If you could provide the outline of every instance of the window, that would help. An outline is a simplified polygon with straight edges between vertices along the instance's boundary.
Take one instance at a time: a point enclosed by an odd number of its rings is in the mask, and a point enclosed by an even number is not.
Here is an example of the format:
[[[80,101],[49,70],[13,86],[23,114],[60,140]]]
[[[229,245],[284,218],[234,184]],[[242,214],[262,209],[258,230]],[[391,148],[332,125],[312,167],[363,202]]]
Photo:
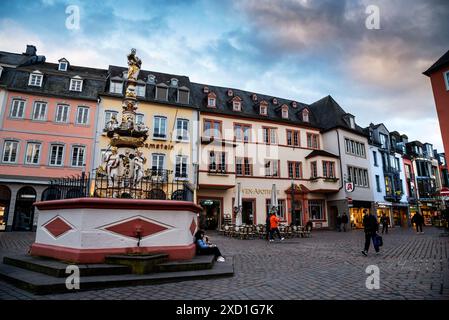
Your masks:
[[[189,104],[189,91],[187,90],[183,90],[179,89],[178,92],[178,103],[185,104]]]
[[[380,181],[380,176],[378,175],[375,176],[376,182],[376,186],[377,192],[381,192]]]
[[[324,161],[322,162],[323,166],[323,176],[326,178],[335,178],[335,163],[331,161]]]
[[[238,141],[249,142],[250,140],[251,125],[241,124],[234,124],[234,137],[236,141]]]
[[[64,145],[58,145],[54,144],[56,145],[51,145],[50,150],[50,158],[49,165],[52,166],[62,166],[63,164]]]
[[[76,123],[85,125],[88,124],[89,108],[87,107],[80,106],[79,108],[78,106],[77,112]]]
[[[225,173],[227,170],[226,157],[226,153],[224,152],[210,151],[209,156],[209,171]]]
[[[144,122],[144,114],[139,113],[137,114],[136,115],[136,124],[142,124],[143,126]]]
[[[354,117],[350,116],[349,121],[350,119],[350,125],[351,129],[355,129],[355,122]]]
[[[204,120],[204,128],[203,133],[205,137],[212,138],[220,138],[221,136],[221,121],[211,120],[208,119]]]
[[[377,156],[377,152],[375,151],[373,151],[374,166],[378,167],[376,166],[378,166]]]
[[[27,146],[25,162],[27,164],[38,164],[39,162],[40,155],[41,145],[40,143],[28,143]]]
[[[237,112],[241,111],[241,102],[239,101],[233,101],[233,111],[239,111]]]
[[[311,220],[324,220],[324,201],[322,200],[309,200],[308,203],[309,211],[311,216]]]
[[[349,154],[365,158],[365,144],[360,142],[355,141],[347,138],[345,138],[345,149],[347,154]]]
[[[354,183],[354,185],[361,187],[369,187],[368,171],[367,169],[359,168],[348,166],[348,181]]]
[[[307,133],[307,147],[313,149],[319,149],[319,138],[318,134]]]
[[[447,71],[444,73],[444,77],[446,86],[446,90],[449,91],[449,71]]]
[[[152,169],[153,171],[157,171],[164,170],[165,159],[165,155],[163,154],[152,154]]]
[[[115,116],[117,119],[118,112],[116,111],[105,111],[105,119],[104,126],[106,127],[109,122],[112,118],[112,116]]]
[[[146,87],[145,85],[137,85],[136,88],[136,95],[141,97],[145,97]]]
[[[261,104],[260,107],[260,115],[265,115],[266,117],[267,113],[267,105],[263,104]]]
[[[67,71],[67,69],[68,63],[66,62],[62,62],[62,60],[59,64],[58,69],[60,71]]]
[[[311,179],[316,178],[318,177],[317,166],[317,162],[315,161],[313,162],[311,162],[311,176],[310,174]]]
[[[177,155],[176,157],[175,174],[175,178],[187,178],[187,156]]]
[[[278,177],[280,176],[279,171],[279,160],[274,160],[274,159],[272,160],[265,160],[265,176],[270,177]]]
[[[288,172],[289,178],[301,179],[302,177],[302,163],[300,162],[293,161],[288,161]]]
[[[396,169],[399,171],[401,171],[400,166],[400,162],[399,158],[396,158],[395,156],[395,161]]]
[[[39,86],[39,88],[42,84],[43,75],[40,72],[30,73],[29,81],[28,85],[33,86]]]
[[[188,126],[189,121],[185,119],[177,119],[177,124],[176,128],[177,128],[176,134],[177,140],[186,141],[190,140],[189,139],[189,135]]]
[[[82,90],[83,80],[79,79],[71,79],[70,86],[70,91],[76,91],[81,92]]]
[[[57,104],[55,121],[61,123],[67,123],[69,119],[69,106],[67,105],[58,105]]]
[[[287,145],[290,146],[300,146],[300,132],[296,130],[287,130]]]
[[[167,118],[159,116],[155,116],[154,119],[154,125],[153,138],[160,139],[166,139],[166,126]]]
[[[216,97],[215,93],[211,92],[208,95],[208,103],[207,107],[211,108],[215,108],[216,106]]]
[[[73,146],[72,149],[72,155],[71,166],[76,167],[81,167],[85,165],[85,147],[81,146]]]
[[[160,85],[156,87],[156,100],[167,101],[168,99],[168,88],[166,86],[162,86]]]
[[[265,127],[263,127],[263,139],[264,143],[269,144],[277,144],[277,129],[273,128]]]
[[[381,133],[379,134],[381,146],[383,149],[387,149],[388,148],[387,141],[387,136],[384,134]]]
[[[288,117],[288,108],[289,107],[285,106],[283,107],[282,108],[282,118],[284,119],[288,119],[289,115]]]
[[[111,81],[110,84],[110,93],[121,94],[123,93],[123,82],[119,81]]]
[[[246,158],[236,158],[236,174],[240,176],[252,176],[252,164],[251,159],[244,157]]]
[[[285,220],[286,218],[285,212],[286,214],[285,200],[281,199],[278,199],[278,208],[277,206],[278,211],[277,213],[279,217],[281,220]],[[266,199],[266,204],[267,216],[271,211],[271,199]]]
[[[25,108],[25,101],[23,100],[13,99],[12,102],[10,116],[12,118],[24,118]]]
[[[17,162],[18,148],[18,142],[16,141],[5,141],[3,151],[3,162],[8,163],[15,163]]]
[[[178,79],[174,78],[173,77],[170,81],[171,86],[177,87],[178,85]]]
[[[305,122],[309,122],[309,111],[306,109],[305,108],[302,112],[302,121]]]
[[[47,104],[44,102],[35,102],[34,104],[32,118],[34,120],[45,121],[46,119],[46,114]]]

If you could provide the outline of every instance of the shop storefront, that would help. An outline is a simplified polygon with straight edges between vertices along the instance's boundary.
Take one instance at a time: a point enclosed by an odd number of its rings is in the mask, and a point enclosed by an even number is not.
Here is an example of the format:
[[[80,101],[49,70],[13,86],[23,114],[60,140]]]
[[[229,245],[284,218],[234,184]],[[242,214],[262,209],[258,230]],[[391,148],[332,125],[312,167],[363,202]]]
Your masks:
[[[380,203],[380,202],[375,204],[376,213],[379,224],[381,220],[381,219],[384,215],[390,219],[390,227],[394,225],[394,220],[392,214],[392,209],[391,204],[385,203]]]
[[[225,219],[222,213],[222,199],[218,198],[199,198],[199,205],[204,209],[199,215],[199,228],[205,230],[214,230],[218,228],[221,219]]]
[[[363,217],[365,213],[369,213],[370,212],[372,203],[368,201],[358,201],[354,200],[352,204],[352,208],[350,205],[349,209],[351,224],[352,227],[355,228],[360,229],[358,228],[363,228]]]
[[[392,219],[393,226],[408,227],[409,225],[409,221],[408,216],[409,218],[408,211],[408,206],[406,205],[393,205],[392,209],[393,221]]]
[[[439,217],[439,213],[437,205],[437,202],[433,201],[423,201],[425,202],[420,202],[420,211],[424,218],[424,224],[429,226],[432,225],[433,219],[437,219]]]
[[[11,197],[11,193],[10,189],[6,186],[0,186],[0,231],[5,231],[9,209]]]

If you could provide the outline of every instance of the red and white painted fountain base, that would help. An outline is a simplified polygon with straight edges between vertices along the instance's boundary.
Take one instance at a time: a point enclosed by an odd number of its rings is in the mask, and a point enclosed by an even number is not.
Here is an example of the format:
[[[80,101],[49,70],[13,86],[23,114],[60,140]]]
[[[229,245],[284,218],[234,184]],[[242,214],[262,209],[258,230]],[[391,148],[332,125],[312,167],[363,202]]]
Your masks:
[[[38,223],[35,242],[31,248],[31,255],[47,257],[77,263],[103,263],[106,255],[121,254],[146,253],[165,253],[169,255],[169,260],[187,260],[193,258],[195,254],[194,234],[197,228],[197,213],[201,211],[200,207],[191,202],[182,201],[88,198],[71,199],[37,202],[36,207],[39,211]]]

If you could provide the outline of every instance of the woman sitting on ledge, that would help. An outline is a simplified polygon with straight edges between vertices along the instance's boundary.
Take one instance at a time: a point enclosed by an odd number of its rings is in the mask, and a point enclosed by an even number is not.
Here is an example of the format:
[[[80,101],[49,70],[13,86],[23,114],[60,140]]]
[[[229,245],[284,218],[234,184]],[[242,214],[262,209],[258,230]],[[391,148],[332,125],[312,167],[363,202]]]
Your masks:
[[[214,244],[209,243],[209,242],[203,230],[198,230],[195,235],[195,241],[197,248],[197,250],[198,254],[203,255],[213,254],[218,262],[224,262],[225,260],[217,246]]]

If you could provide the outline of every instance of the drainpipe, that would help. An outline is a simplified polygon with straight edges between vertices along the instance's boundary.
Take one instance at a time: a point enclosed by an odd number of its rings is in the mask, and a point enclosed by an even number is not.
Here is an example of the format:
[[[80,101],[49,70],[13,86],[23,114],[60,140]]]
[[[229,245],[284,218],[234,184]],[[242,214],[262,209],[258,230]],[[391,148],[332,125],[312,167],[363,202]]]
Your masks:
[[[99,117],[100,109],[101,97],[98,97],[97,100],[95,116],[94,123],[95,121],[94,130],[94,135],[92,153],[90,164],[90,171],[92,171],[96,168],[94,168],[95,163],[95,159],[97,155],[97,141],[99,144],[98,135]]]
[[[342,163],[341,151],[339,135],[338,129],[336,129],[337,134],[338,150],[338,154],[340,158],[340,167],[341,181],[341,185],[339,189],[337,190],[340,191],[343,187],[344,186],[343,183],[344,183],[343,178],[344,177]]]

